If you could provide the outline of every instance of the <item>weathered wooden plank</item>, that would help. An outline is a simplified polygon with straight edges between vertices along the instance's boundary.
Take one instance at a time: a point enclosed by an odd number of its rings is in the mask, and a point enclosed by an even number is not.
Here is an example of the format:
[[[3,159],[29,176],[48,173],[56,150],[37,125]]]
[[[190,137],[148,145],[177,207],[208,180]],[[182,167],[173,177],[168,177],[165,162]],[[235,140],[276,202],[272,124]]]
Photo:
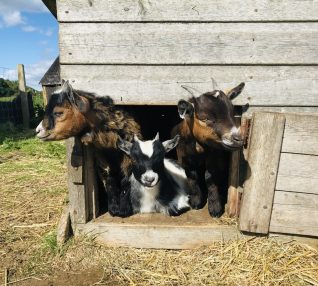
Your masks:
[[[241,237],[240,233],[235,226],[229,226],[215,225],[214,227],[204,226],[199,226],[185,227],[181,226],[177,227],[146,225],[124,225],[90,222],[84,225],[78,225],[79,233],[83,233],[94,237],[96,240],[109,246],[115,246],[143,248],[164,249],[190,249],[205,245],[213,244],[213,242],[220,241],[235,240]]]
[[[275,194],[271,220],[270,225],[270,232],[286,233],[306,235],[318,236],[318,194],[307,194],[287,192],[282,192],[276,191]]]
[[[139,0],[112,0],[106,1],[58,0],[58,17],[59,21],[71,22],[86,21],[103,21],[107,22],[114,21],[196,21],[273,21],[318,20],[318,6],[317,1],[285,0],[276,1],[264,0],[224,0],[220,1],[216,0],[195,0],[185,0],[181,1],[177,0],[163,0],[159,1]]]
[[[276,189],[279,190],[297,192],[318,194],[318,156],[304,155],[300,154],[296,154],[282,153],[281,155],[278,173],[277,180]]]
[[[21,99],[21,108],[22,112],[23,124],[24,128],[29,128],[30,126],[30,113],[29,108],[28,95],[26,91],[26,84],[25,77],[24,66],[23,64],[19,64],[17,65],[18,75],[19,91]]]
[[[282,148],[282,152],[295,153],[305,154],[318,155],[318,116],[312,116],[308,115],[306,116],[299,114],[286,114],[286,122],[285,127],[284,138]],[[318,168],[316,171],[318,172]]]
[[[88,210],[88,220],[93,219],[97,217],[99,213],[98,189],[98,184],[97,182],[94,155],[94,147],[90,145],[91,146],[84,146],[83,151],[84,172],[85,180],[84,178],[85,184],[85,190],[88,203],[87,202]]]
[[[83,180],[83,153],[82,146],[78,139],[79,138],[71,138],[66,140],[67,158],[68,180],[68,184],[70,207],[70,214],[73,226],[79,223],[86,223],[88,219],[88,204],[85,192],[85,188]]]
[[[71,226],[70,212],[70,208],[69,206],[65,206],[64,208],[57,227],[57,243],[60,247],[61,246],[70,238],[72,229]]]
[[[284,115],[276,113],[255,113],[252,120],[249,145],[248,162],[249,168],[246,182],[245,183],[241,206],[239,228],[244,231],[259,233],[268,233],[273,199],[278,167],[284,129],[285,119]]]
[[[244,90],[233,102],[237,105],[244,105],[248,103],[253,106],[282,105],[284,110],[293,112],[305,109],[313,110],[318,113],[318,67],[308,66],[222,66],[122,66],[97,65],[61,65],[61,77],[69,80],[75,88],[86,90],[102,95],[110,95],[117,104],[140,104],[175,105],[179,99],[188,97],[188,93],[181,88],[182,84],[192,86],[203,92],[215,89],[228,89],[242,82],[246,83]],[[290,108],[284,106],[307,106],[300,109],[296,107]],[[265,107],[275,112],[278,107]],[[218,85],[213,87],[211,78],[215,81]],[[248,112],[258,110],[250,106]],[[316,106],[312,109],[308,106]]]
[[[230,217],[238,217],[239,213],[241,194],[239,191],[239,171],[241,156],[240,158],[241,153],[240,149],[239,151],[235,151],[231,153],[229,173],[229,186],[228,191],[227,208],[227,212]],[[235,123],[239,126],[240,126],[240,118],[236,117],[235,119]]]
[[[274,196],[274,200],[273,202],[276,207],[279,208],[279,205],[283,205],[297,208],[297,207],[301,208],[314,209],[318,210],[318,196],[317,194],[313,194],[299,193],[282,191],[276,190]],[[318,223],[317,226],[318,228]]]
[[[305,114],[303,113],[314,115],[318,115],[318,106],[268,106],[265,105],[261,106],[250,106],[246,112],[244,113],[244,117],[248,117],[246,118],[252,117],[253,112],[269,112],[290,113],[300,113]],[[270,100],[267,104],[271,104]],[[282,98],[285,95],[281,95]],[[316,95],[313,97],[317,97]],[[303,102],[305,105],[304,101]]]
[[[318,64],[318,23],[202,23],[194,23],[190,24],[182,23],[83,23],[61,23],[59,32],[60,46],[60,63],[64,63],[135,64],[273,64]]]

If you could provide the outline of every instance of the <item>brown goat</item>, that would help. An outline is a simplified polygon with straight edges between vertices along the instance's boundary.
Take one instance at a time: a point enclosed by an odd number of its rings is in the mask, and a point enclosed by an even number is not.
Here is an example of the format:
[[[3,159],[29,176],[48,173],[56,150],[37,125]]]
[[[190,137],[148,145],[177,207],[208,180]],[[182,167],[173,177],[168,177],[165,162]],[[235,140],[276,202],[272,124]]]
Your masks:
[[[74,90],[68,82],[65,82],[60,90],[53,93],[46,107],[44,118],[36,129],[37,137],[44,141],[49,141],[66,139],[75,136],[79,136],[84,144],[92,143],[95,147],[95,155],[100,176],[107,190],[108,204],[108,210],[111,215],[124,217],[130,215],[132,211],[127,199],[124,198],[129,194],[121,192],[120,182],[123,176],[129,176],[131,165],[131,159],[117,148],[117,143],[119,136],[127,141],[131,142],[135,134],[141,138],[140,127],[131,116],[116,107],[110,97],[96,97],[94,94],[78,90]]]
[[[178,124],[173,130],[172,135],[178,134],[181,136],[177,151],[178,160],[186,172],[192,191],[190,195],[190,203],[191,207],[196,209],[204,207],[208,197],[208,207],[210,215],[214,217],[220,217],[224,211],[224,202],[226,191],[227,179],[228,151],[236,150],[242,147],[243,143],[240,132],[240,129],[236,127],[234,119],[234,108],[231,102],[232,99],[239,95],[244,87],[244,83],[242,83],[225,94],[223,91],[218,90],[201,94],[195,90],[188,87],[183,87],[193,95],[189,101],[181,100],[178,103],[178,112],[183,121]]]

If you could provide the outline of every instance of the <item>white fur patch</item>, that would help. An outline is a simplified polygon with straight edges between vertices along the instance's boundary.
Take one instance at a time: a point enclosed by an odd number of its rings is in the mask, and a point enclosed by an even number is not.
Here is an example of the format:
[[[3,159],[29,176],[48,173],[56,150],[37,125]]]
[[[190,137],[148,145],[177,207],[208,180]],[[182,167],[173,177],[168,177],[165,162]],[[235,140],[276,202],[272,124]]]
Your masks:
[[[153,140],[148,140],[150,141],[138,141],[140,148],[143,154],[149,157],[150,159],[152,155],[154,150],[153,149]]]
[[[240,128],[238,128],[235,126],[233,126],[230,131],[231,135],[239,135],[240,133]]]
[[[47,135],[45,130],[43,126],[43,121],[41,121],[39,125],[38,125],[36,129],[37,137],[41,139],[42,138],[46,137]]]
[[[178,209],[180,210],[185,208],[189,208],[190,207],[189,202],[189,196],[188,196],[184,194],[180,194],[180,195],[175,197],[173,201],[173,203],[175,203],[176,204]]]
[[[138,193],[139,191],[141,196],[140,201],[140,208],[139,212],[142,213],[149,213],[158,212],[158,209],[157,204],[158,204],[157,200],[156,200],[159,194],[160,187],[158,183],[155,187],[146,187],[141,184],[136,179],[133,174],[132,174],[130,178],[130,181],[133,186],[132,190],[138,190]]]
[[[151,181],[151,186],[149,187],[151,187],[155,186],[158,182],[159,178],[159,175],[151,170],[147,170],[144,174],[141,175],[141,180],[143,184],[145,184],[149,183],[149,179],[153,179],[152,183]]]

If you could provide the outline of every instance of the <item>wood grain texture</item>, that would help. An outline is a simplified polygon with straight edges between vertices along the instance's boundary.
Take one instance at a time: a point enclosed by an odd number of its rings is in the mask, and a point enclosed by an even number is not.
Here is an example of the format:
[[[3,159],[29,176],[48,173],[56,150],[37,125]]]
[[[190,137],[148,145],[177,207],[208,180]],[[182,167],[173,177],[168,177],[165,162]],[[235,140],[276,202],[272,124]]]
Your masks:
[[[284,138],[282,148],[282,152],[291,153],[307,154],[314,155],[318,155],[318,116],[314,116],[299,114],[286,114],[286,122],[285,127]],[[318,167],[317,170],[318,174]]]
[[[282,153],[281,156],[278,173],[277,180],[276,189],[286,191],[307,193],[318,194],[318,156],[304,155],[300,154],[296,154]]]
[[[318,20],[318,6],[317,1],[311,0],[307,1],[295,0],[282,0],[278,1],[262,0],[247,0],[243,1],[237,0],[224,0],[220,1],[216,0],[184,0],[180,1],[176,0],[163,0],[159,1],[141,0],[119,0],[97,1],[67,0],[58,0],[58,17],[59,21],[71,22],[86,21],[88,22],[93,21],[162,21],[271,21]]]
[[[269,226],[272,208],[272,205],[277,174],[284,129],[285,119],[284,115],[276,113],[255,113],[253,117],[252,121],[249,145],[248,162],[249,168],[246,182],[245,182],[240,214],[239,230],[264,234],[268,233]]]
[[[294,113],[314,115],[318,115],[318,106],[310,106],[312,107],[304,106],[268,106],[265,105],[261,106],[250,106],[247,111],[243,114],[243,117],[247,118],[251,118],[254,112],[270,112],[289,113]],[[284,94],[280,96],[284,97]],[[269,105],[272,102],[268,102]]]
[[[25,128],[29,128],[30,126],[30,112],[29,108],[28,95],[26,91],[26,86],[25,75],[24,66],[23,64],[19,64],[17,65],[18,75],[19,93],[21,98],[21,106],[23,123],[23,127]]]
[[[102,95],[110,95],[117,104],[136,104],[175,105],[180,98],[188,99],[188,94],[180,85],[188,85],[194,87],[203,92],[210,91],[214,89],[229,89],[242,82],[246,83],[244,91],[232,102],[237,105],[244,105],[248,103],[252,106],[284,106],[278,110],[293,111],[306,110],[318,112],[318,83],[317,79],[318,67],[282,66],[126,66],[92,65],[61,65],[61,77],[70,81],[74,88],[86,90]],[[248,115],[260,109],[250,107]],[[295,107],[291,109],[285,106],[306,106],[302,109]],[[278,107],[266,107],[271,110],[276,111]],[[213,86],[211,77],[218,85]],[[307,106],[315,106],[311,108]]]
[[[250,64],[318,64],[318,23],[202,23],[195,23],[189,24],[179,23],[67,23],[60,23],[59,35],[60,63],[111,64]]]
[[[286,192],[276,191],[275,194],[271,220],[270,227],[270,232],[286,233],[306,235],[314,236],[318,236],[318,194],[309,194]]]
[[[240,176],[239,171],[241,156],[241,150],[237,151],[235,151],[231,153],[230,161],[229,174],[229,186],[228,191],[227,208],[227,212],[230,217],[238,217],[239,215],[239,210],[240,204],[241,194],[239,191],[239,181]],[[239,117],[235,117],[235,124],[240,127],[240,119]]]
[[[66,140],[67,160],[68,180],[68,184],[70,207],[70,214],[73,226],[79,223],[86,223],[88,220],[88,204],[85,191],[85,185],[83,179],[83,152],[81,144],[77,138],[72,137],[72,138]]]
[[[87,199],[88,213],[88,220],[93,219],[94,219],[98,216],[99,212],[98,189],[98,184],[96,174],[94,155],[94,147],[91,145],[87,146],[84,146],[83,149],[84,174],[85,190],[86,195]]]
[[[57,243],[60,247],[61,246],[70,238],[71,234],[71,224],[70,213],[70,209],[69,205],[68,205],[64,207],[64,208],[57,227]]]

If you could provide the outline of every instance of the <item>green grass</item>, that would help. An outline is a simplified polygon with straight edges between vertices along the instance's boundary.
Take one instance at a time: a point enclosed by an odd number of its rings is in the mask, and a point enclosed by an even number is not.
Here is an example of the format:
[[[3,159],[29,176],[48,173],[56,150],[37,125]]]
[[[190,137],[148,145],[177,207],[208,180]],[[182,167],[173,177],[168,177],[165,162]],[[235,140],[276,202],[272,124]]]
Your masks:
[[[16,95],[11,95],[13,96],[0,97],[0,102],[12,102],[16,97]]]
[[[53,158],[65,161],[66,155],[66,151],[64,141],[56,142],[43,142],[36,138],[34,130],[26,130],[19,128],[14,127],[12,124],[9,123],[5,124],[0,124],[0,154],[4,155],[10,153],[10,152],[32,156],[39,158]]]

